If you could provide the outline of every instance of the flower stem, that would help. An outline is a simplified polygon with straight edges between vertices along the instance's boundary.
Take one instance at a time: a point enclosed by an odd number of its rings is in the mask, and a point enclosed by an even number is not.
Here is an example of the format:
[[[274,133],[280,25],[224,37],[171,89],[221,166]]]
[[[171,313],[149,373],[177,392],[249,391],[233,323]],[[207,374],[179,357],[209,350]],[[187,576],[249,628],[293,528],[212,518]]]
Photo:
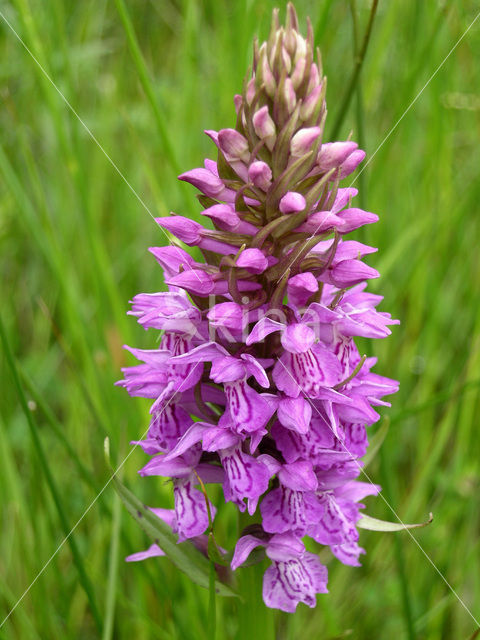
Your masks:
[[[209,640],[215,640],[216,636],[216,600],[215,585],[216,575],[214,562],[210,560],[209,588],[209,599],[208,616]]]
[[[365,132],[364,123],[364,111],[363,94],[361,78],[361,71],[356,89],[356,104],[355,102],[356,112],[357,136],[360,149],[366,150]],[[350,0],[350,6],[352,17],[353,39],[353,55],[355,60],[359,54],[359,31],[357,5],[356,0]],[[366,200],[366,179],[365,172],[361,172],[358,176],[359,184],[359,200],[360,208],[364,209]]]
[[[338,135],[355,90],[366,55],[368,47],[379,0],[373,0],[368,23],[361,48],[357,57],[356,58],[355,66],[352,73],[345,96],[340,108],[330,138],[335,139]]]
[[[410,596],[408,582],[405,570],[405,562],[401,540],[399,536],[394,536],[394,545],[398,579],[401,595],[405,623],[408,640],[415,640],[416,636],[414,628],[414,622]],[[391,485],[389,476],[391,465],[388,459],[386,448],[380,448],[380,466],[382,477],[383,492],[389,501],[391,501]]]

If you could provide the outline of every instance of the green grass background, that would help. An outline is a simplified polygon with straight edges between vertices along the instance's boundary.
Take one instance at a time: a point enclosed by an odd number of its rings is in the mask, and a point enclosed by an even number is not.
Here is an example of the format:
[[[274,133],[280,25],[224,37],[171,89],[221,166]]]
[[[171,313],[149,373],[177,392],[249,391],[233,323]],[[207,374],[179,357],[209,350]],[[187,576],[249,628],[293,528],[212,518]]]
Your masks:
[[[178,172],[198,166],[214,147],[201,130],[234,125],[233,98],[249,65],[253,35],[267,36],[272,7],[285,4],[268,0],[126,0],[127,15],[115,0],[14,0],[0,4],[4,15],[110,156],[110,163],[6,24],[0,18],[0,310],[35,427],[29,430],[6,359],[0,357],[0,484],[1,488],[0,619],[5,617],[110,477],[103,455],[103,439],[108,434],[117,463],[129,450],[128,441],[141,435],[147,426],[148,402],[133,400],[113,385],[127,359],[120,345],[151,346],[153,338],[125,316],[132,295],[162,289],[161,272],[146,247],[165,243],[165,237],[150,217],[173,211],[196,218],[200,213],[192,188],[175,180]],[[381,222],[365,229],[358,237],[380,249],[368,262],[383,273],[372,289],[385,295],[383,308],[402,320],[389,339],[367,346],[379,359],[378,371],[402,382],[392,408],[382,412],[392,420],[387,440],[367,471],[403,521],[422,521],[433,511],[433,524],[412,534],[478,619],[480,598],[479,534],[480,444],[478,425],[480,368],[479,251],[480,19],[424,90],[359,179],[364,207],[381,215]],[[149,545],[144,533],[122,508],[110,485],[84,516],[68,542],[60,550],[0,630],[5,639],[212,639],[207,623],[208,593],[193,585],[164,558],[127,566],[124,556]],[[294,617],[264,611],[252,572],[241,577],[253,594],[245,607],[231,600],[217,600],[217,638],[274,638],[286,639],[387,638],[468,640],[477,626],[407,532],[388,534],[363,532],[360,543],[369,550],[360,569],[329,562],[330,594],[319,596],[316,610],[300,605]],[[343,138],[351,131],[371,156],[474,18],[479,6],[474,1],[381,0],[361,81],[342,128]],[[340,105],[354,60],[351,5],[347,0],[297,1],[301,25],[310,14],[327,73],[330,128]],[[169,506],[170,487],[157,478],[141,479],[135,474],[146,458],[136,449],[122,468],[124,482],[149,505]],[[231,545],[236,534],[234,509],[222,508],[216,533],[220,544]],[[396,520],[382,499],[367,500],[369,515]],[[357,0],[359,31],[363,32],[368,18],[369,2]],[[90,602],[94,600],[103,631],[96,628]],[[39,445],[47,456],[43,465]]]

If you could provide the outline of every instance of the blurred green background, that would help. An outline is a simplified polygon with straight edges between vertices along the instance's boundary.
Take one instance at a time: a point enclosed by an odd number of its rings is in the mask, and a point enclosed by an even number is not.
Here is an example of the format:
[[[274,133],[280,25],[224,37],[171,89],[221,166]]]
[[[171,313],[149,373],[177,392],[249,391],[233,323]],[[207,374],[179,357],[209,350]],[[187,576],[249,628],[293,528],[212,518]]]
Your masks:
[[[127,359],[120,345],[152,346],[153,339],[124,314],[134,293],[161,290],[161,272],[146,247],[164,244],[166,238],[151,218],[171,211],[196,218],[200,209],[192,187],[177,182],[174,176],[214,156],[213,145],[201,130],[234,125],[233,95],[241,90],[254,36],[267,37],[272,7],[286,4],[269,0],[127,0],[125,4],[111,0],[15,0],[1,5],[0,32],[0,237],[1,313],[34,424],[33,433],[28,427],[6,359],[1,357],[0,443],[1,495],[0,619],[5,617],[81,516],[71,539],[76,549],[65,543],[0,630],[7,640],[67,638],[207,639],[208,593],[191,584],[165,558],[127,566],[123,557],[150,544],[108,487],[82,517],[110,476],[102,452],[106,434],[118,463],[129,452],[128,442],[146,431],[149,402],[133,400],[113,385]],[[362,189],[361,204],[382,216],[380,223],[366,228],[358,237],[380,249],[368,262],[383,273],[372,289],[385,295],[383,308],[402,320],[390,338],[367,347],[380,360],[376,371],[401,380],[400,392],[383,414],[391,419],[388,437],[368,471],[403,521],[422,521],[433,511],[434,524],[413,532],[426,553],[478,619],[480,596],[479,537],[480,441],[478,433],[480,367],[479,252],[480,19],[444,64],[356,182]],[[466,639],[476,631],[475,623],[409,534],[361,533],[361,544],[369,550],[358,570],[329,562],[329,595],[319,596],[316,610],[300,605],[295,616],[275,616],[279,639],[379,638]],[[479,5],[473,1],[381,0],[359,88],[343,123],[342,139],[351,131],[371,156],[474,18]],[[296,1],[302,27],[310,14],[327,75],[330,130],[344,94],[354,61],[352,4],[346,0]],[[249,637],[274,638],[274,616],[259,605],[246,608],[230,600],[217,600],[218,638],[244,637],[245,618],[253,625]],[[135,471],[146,462],[143,452],[135,450],[122,468],[123,481],[149,505],[169,506],[171,488],[158,478],[140,479]],[[226,505],[217,528],[219,543],[228,547],[235,538],[234,512]],[[39,67],[47,72],[112,160],[106,158]],[[381,498],[367,501],[369,515],[396,520]],[[370,2],[357,0],[358,29],[362,35],[368,19]],[[103,630],[96,627],[90,601],[94,601]],[[20,43],[4,19],[8,20],[30,51]],[[57,507],[52,499],[52,485],[58,492]],[[47,457],[42,465],[38,440]]]

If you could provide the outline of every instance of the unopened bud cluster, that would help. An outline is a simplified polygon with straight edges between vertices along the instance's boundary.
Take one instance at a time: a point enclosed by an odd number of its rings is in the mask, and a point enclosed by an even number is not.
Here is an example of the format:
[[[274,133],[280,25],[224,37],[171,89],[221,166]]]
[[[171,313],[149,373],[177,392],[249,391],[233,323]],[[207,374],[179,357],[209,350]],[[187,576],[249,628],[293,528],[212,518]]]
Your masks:
[[[151,421],[146,439],[137,442],[151,458],[139,474],[173,478],[174,510],[152,509],[178,533],[179,541],[190,539],[205,550],[202,538],[209,526],[208,509],[200,483],[222,483],[225,500],[251,515],[252,523],[238,541],[231,560],[232,570],[243,564],[255,547],[263,547],[271,563],[264,576],[263,594],[266,605],[292,612],[300,601],[314,607],[317,593],[327,592],[327,572],[317,555],[306,551],[302,538],[309,536],[345,564],[356,565],[363,550],[358,544],[359,499],[378,492],[379,486],[357,481],[368,442],[365,427],[380,419],[374,407],[387,404],[381,397],[396,392],[398,384],[371,371],[376,359],[361,357],[353,337],[381,338],[390,334],[391,315],[375,310],[382,297],[365,292],[365,281],[380,275],[361,259],[376,250],[344,236],[378,217],[351,205],[357,189],[340,187],[340,181],[353,172],[366,155],[352,141],[324,142],[326,84],[310,23],[306,39],[300,35],[294,8],[288,5],[286,27],[280,27],[275,12],[269,41],[255,47],[252,73],[235,101],[237,115],[235,128],[207,132],[218,148],[217,159],[179,176],[200,190],[198,197],[213,230],[180,215],[157,219],[158,224],[189,246],[198,246],[206,261],[198,262],[177,245],[150,249],[164,271],[168,292],[136,295],[131,312],[145,328],[161,332],[160,347],[151,350],[129,349],[142,363],[125,369],[122,383],[131,395],[152,398]],[[156,544],[147,551],[131,556],[131,560],[164,554]]]

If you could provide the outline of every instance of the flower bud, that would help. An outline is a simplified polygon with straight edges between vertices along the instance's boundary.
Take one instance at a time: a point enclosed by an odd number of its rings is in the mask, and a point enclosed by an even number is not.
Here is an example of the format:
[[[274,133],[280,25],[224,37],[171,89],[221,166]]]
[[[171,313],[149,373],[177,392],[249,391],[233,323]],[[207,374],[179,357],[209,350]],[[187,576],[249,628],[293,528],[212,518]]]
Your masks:
[[[275,124],[269,113],[268,106],[264,106],[254,113],[252,120],[255,132],[260,139],[265,140],[273,138],[275,136],[276,132]]]
[[[256,91],[255,82],[255,78],[251,78],[248,83],[247,85],[246,96],[247,104],[250,105],[252,104]]]
[[[288,113],[291,114],[295,108],[296,104],[296,96],[292,81],[289,77],[285,79],[284,94],[284,98]]]
[[[273,74],[269,65],[267,56],[266,54],[261,58],[260,67],[261,78],[266,90],[268,95],[272,98],[274,97],[276,89],[276,83],[275,78]]]
[[[302,211],[305,209],[306,203],[305,198],[300,193],[294,192],[287,192],[281,199],[279,204],[279,208],[281,212],[285,214],[290,213],[294,213]]]
[[[179,247],[171,245],[163,247],[150,247],[149,250],[165,272],[168,277],[173,276],[179,272],[181,266],[185,266],[192,267],[194,263],[193,259],[186,251]]]
[[[234,102],[236,114],[238,114],[241,106],[242,106],[243,100],[242,96],[240,94],[236,94],[234,97]]]
[[[287,286],[288,299],[294,304],[299,307],[303,307],[311,295],[317,291],[319,287],[318,282],[312,273],[307,272],[296,275],[289,279]]]
[[[285,47],[283,45],[282,48],[281,52],[282,56],[282,59],[283,65],[288,74],[289,73],[290,73],[292,65],[291,59]]]
[[[261,250],[254,248],[247,248],[241,253],[236,262],[237,266],[240,267],[245,268],[252,273],[258,274],[263,272],[268,266],[268,260]]]
[[[294,63],[296,64],[298,60],[302,58],[306,58],[307,48],[307,43],[304,37],[303,37],[298,33],[296,33],[296,47],[294,59]]]
[[[304,57],[300,57],[296,63],[294,70],[291,76],[292,84],[295,90],[297,90],[301,83],[304,77],[306,65],[306,60]]]
[[[342,234],[350,232],[366,224],[371,224],[376,222],[380,219],[376,214],[357,208],[351,208],[338,212],[336,215],[344,222],[340,230]]]
[[[271,184],[272,177],[272,173],[271,169],[268,164],[262,161],[255,161],[249,166],[248,173],[248,177],[250,182],[264,191],[267,191]]]
[[[224,185],[220,178],[212,173],[209,169],[198,168],[186,172],[177,177],[181,180],[188,182],[196,187],[203,192],[206,196],[214,197],[223,191]]]
[[[249,149],[247,140],[237,131],[233,129],[221,129],[218,134],[218,143],[220,148],[228,159],[242,159],[247,161],[249,156]]]
[[[345,162],[343,162],[340,168],[340,179],[343,179],[355,171],[356,167],[364,160],[366,153],[362,150],[358,149],[349,155]]]
[[[322,172],[327,172],[333,168],[338,167],[353,153],[358,146],[356,142],[349,141],[343,142],[335,142],[323,144],[317,158],[317,165]]]
[[[309,152],[317,138],[321,135],[322,131],[320,127],[316,126],[314,127],[304,128],[299,130],[293,137],[290,144],[290,148],[291,154],[295,157],[300,157]]]
[[[323,85],[317,85],[307,96],[307,97],[302,104],[300,110],[300,117],[304,122],[308,120],[312,115],[314,113],[322,94]]]
[[[162,218],[156,218],[155,220],[162,228],[166,229],[187,245],[193,246],[199,244],[202,238],[201,233],[205,231],[204,227],[198,223],[185,217],[174,215],[174,216]]]
[[[319,70],[317,64],[312,63],[310,70],[310,74],[309,83],[307,89],[307,95],[321,84]]]
[[[349,287],[362,282],[367,279],[378,278],[380,275],[378,271],[359,260],[354,259],[352,260],[343,260],[333,267],[331,271],[331,280],[339,288]]]

